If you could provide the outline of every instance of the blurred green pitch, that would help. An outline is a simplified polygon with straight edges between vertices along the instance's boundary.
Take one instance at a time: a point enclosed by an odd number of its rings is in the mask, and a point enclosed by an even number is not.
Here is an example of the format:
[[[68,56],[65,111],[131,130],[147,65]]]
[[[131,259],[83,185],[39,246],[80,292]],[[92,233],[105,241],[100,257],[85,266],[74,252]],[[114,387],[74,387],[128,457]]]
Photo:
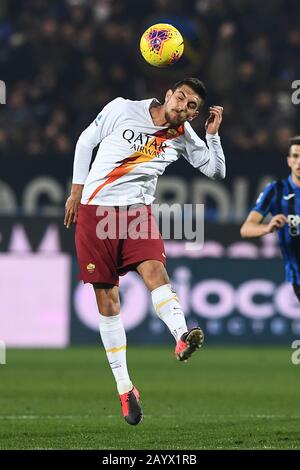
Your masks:
[[[129,346],[128,353],[129,372],[140,391],[145,415],[143,423],[133,428],[123,420],[113,378],[102,347],[88,348],[72,348],[65,350],[8,350],[7,355],[7,365],[0,365],[0,449],[169,449],[291,449],[300,448],[300,365],[293,365],[291,361],[292,350],[289,345],[279,348],[213,347],[207,345],[186,364],[177,362],[173,357],[173,347],[138,348]]]

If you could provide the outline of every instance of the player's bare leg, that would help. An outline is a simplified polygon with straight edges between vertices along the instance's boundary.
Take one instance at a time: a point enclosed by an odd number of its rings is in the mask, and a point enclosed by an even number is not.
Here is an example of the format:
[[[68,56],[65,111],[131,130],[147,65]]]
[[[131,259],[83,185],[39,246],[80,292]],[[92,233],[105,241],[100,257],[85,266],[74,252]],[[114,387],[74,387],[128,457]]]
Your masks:
[[[183,310],[175,291],[172,289],[167,272],[162,262],[155,260],[148,260],[141,263],[137,266],[137,271],[143,279],[145,284],[151,292],[153,304],[157,315],[162,319],[169,329],[173,336],[176,342],[175,355],[178,360],[186,362],[193,352],[202,346],[204,339],[204,334],[200,328],[194,328],[188,331]]]
[[[155,260],[148,260],[142,262],[137,266],[137,270],[144,282],[146,286],[151,292],[158,288],[162,286],[170,283],[170,280],[166,270],[162,262]]]
[[[122,408],[123,416],[128,423],[134,425],[138,424],[142,418],[142,411],[139,402],[139,392],[132,383],[128,374],[126,358],[126,335],[120,314],[120,300],[118,287],[106,284],[93,284],[100,317],[99,327],[102,340],[111,369],[115,378]]]

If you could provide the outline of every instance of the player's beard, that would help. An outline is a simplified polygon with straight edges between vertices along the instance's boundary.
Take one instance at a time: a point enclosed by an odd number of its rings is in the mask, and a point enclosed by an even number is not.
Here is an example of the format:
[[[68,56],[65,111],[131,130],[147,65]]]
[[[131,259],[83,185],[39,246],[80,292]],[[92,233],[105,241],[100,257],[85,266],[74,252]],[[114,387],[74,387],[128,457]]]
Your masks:
[[[183,120],[176,111],[172,110],[171,111],[171,112],[166,111],[165,114],[165,118],[166,122],[170,124],[173,127],[177,127],[183,123],[184,122],[184,118]]]

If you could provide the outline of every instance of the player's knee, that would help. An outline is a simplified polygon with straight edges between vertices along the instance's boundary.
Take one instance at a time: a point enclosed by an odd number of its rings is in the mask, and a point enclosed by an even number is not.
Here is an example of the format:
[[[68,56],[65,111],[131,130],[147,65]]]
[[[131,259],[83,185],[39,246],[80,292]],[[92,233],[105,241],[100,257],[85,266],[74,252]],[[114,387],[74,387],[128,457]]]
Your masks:
[[[99,313],[105,316],[112,316],[116,315],[120,313],[120,300],[117,286],[106,285],[102,284],[93,284],[94,289]]]
[[[150,267],[147,271],[144,276],[144,280],[148,287],[152,290],[164,284],[170,283],[169,282],[169,278],[166,271],[164,266],[159,263]]]
[[[120,301],[119,296],[112,292],[111,291],[108,295],[106,292],[105,296],[103,291],[102,291],[100,296],[98,292],[97,299],[98,309],[100,314],[106,316],[111,316],[116,315],[120,313]]]
[[[106,300],[102,300],[99,306],[99,310],[101,315],[107,316],[111,316],[116,315],[120,313],[120,302],[113,299],[104,299]]]

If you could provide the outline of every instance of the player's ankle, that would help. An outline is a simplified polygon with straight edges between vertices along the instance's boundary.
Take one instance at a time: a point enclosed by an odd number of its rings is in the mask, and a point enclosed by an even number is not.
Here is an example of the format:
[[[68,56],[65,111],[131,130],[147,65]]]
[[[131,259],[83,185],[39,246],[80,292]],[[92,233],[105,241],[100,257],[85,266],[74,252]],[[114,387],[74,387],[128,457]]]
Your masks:
[[[129,380],[127,379],[117,380],[117,387],[119,395],[121,395],[128,392],[132,390],[133,386],[132,382]]]

